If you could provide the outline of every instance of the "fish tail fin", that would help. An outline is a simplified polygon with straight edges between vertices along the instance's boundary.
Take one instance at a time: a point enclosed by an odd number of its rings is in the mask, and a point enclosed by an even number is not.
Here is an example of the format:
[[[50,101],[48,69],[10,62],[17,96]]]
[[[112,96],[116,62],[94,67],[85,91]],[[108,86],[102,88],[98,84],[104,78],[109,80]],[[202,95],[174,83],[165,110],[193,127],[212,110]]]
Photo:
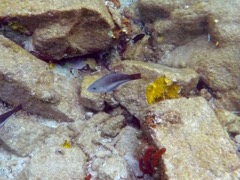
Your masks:
[[[15,109],[15,111],[17,111],[22,110],[23,106],[22,108],[22,104],[18,105]]]
[[[137,74],[132,74],[131,77],[133,80],[137,79],[141,79],[142,78],[140,73],[135,73]]]

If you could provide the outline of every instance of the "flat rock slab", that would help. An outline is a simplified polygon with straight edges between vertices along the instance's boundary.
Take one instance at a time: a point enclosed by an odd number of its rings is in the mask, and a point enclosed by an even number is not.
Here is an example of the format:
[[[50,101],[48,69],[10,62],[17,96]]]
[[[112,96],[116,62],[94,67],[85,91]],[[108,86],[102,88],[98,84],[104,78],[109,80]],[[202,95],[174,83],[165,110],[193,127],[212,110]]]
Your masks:
[[[75,144],[81,148],[85,153],[89,157],[87,171],[91,174],[93,179],[129,179],[129,171],[127,167],[127,164],[123,157],[120,156],[114,146],[111,142],[112,141],[111,136],[116,135],[111,132],[105,130],[107,129],[111,130],[113,123],[107,121],[123,121],[123,116],[110,117],[110,115],[103,112],[99,112],[90,119],[84,122],[84,124],[80,126],[76,124],[70,128],[81,133],[75,138]],[[115,124],[116,132],[119,132],[121,126],[122,128],[122,123]]]
[[[231,111],[240,111],[240,96],[238,95],[240,91],[239,84],[240,75],[239,71],[240,67],[240,58],[239,46],[238,44],[230,45],[226,47],[218,48],[211,42],[207,42],[207,36],[200,36],[191,42],[186,44],[187,45],[177,47],[177,48],[160,61],[160,63],[169,66],[179,68],[191,68],[197,71],[200,75],[201,79],[206,86],[216,93],[218,93],[218,96],[214,102],[218,107],[223,107]]]
[[[58,60],[64,57],[68,56],[81,55],[105,49],[111,45],[112,37],[108,34],[114,27],[114,25],[110,15],[102,0],[94,0],[82,1],[72,0],[68,1],[62,0],[53,0],[33,1],[29,0],[25,1],[15,0],[11,1],[3,0],[0,6],[0,19],[4,20],[4,21],[17,23],[25,31],[32,35],[32,43],[34,50],[38,52],[47,59],[53,59]]]
[[[239,23],[240,17],[238,13],[240,6],[240,2],[237,0],[232,0],[230,3],[228,0],[194,1],[192,2],[184,0],[173,1],[159,0],[139,0],[139,10],[142,17],[146,20],[151,22],[156,21],[154,26],[158,33],[166,37],[166,41],[170,42],[174,42],[180,44],[183,42],[187,42],[186,39],[191,38],[187,36],[188,33],[192,34],[197,33],[204,34],[207,30],[211,38],[214,42],[218,42],[219,46],[225,46],[229,44],[235,43],[239,43],[240,39],[239,31],[240,27]],[[174,37],[172,40],[171,36]]]
[[[148,106],[146,98],[146,89],[147,85],[153,82],[157,78],[164,75],[173,81],[176,81],[182,87],[181,94],[188,95],[190,91],[196,88],[198,81],[198,74],[194,70],[188,69],[181,69],[171,68],[154,63],[147,63],[139,61],[128,60],[122,61],[113,65],[113,69],[116,71],[120,71],[129,74],[137,73],[141,73],[142,79],[134,80],[135,81],[130,81],[122,86],[121,86],[115,91],[113,95],[116,100],[122,105],[128,109],[130,113],[137,117],[141,114],[141,112],[144,108]]]
[[[84,165],[86,161],[87,158],[80,148],[76,147],[68,148],[68,149],[61,147],[61,144],[57,145],[53,145],[47,144],[46,145],[42,147],[40,151],[34,156],[26,166],[19,176],[15,179],[21,180],[26,179],[54,179],[58,180],[63,179],[78,179],[86,176],[84,170]]]
[[[26,156],[30,154],[39,144],[41,142],[50,134],[51,134],[52,128],[47,127],[36,122],[36,117],[29,115],[24,114],[19,112],[17,116],[11,116],[0,130],[0,141],[3,147],[7,150],[19,156],[25,157]]]
[[[83,111],[79,103],[77,91],[78,87],[76,82],[69,78],[54,73],[49,69],[48,64],[36,58],[8,39],[0,35],[0,87],[1,85],[0,94],[0,99],[1,99],[15,106],[23,104],[24,111],[25,110],[32,113],[41,115],[45,117],[61,121],[74,121],[83,117]]]
[[[240,1],[236,0],[233,0],[230,4],[228,0],[222,0],[221,2],[217,0],[213,0],[208,2],[209,14],[207,18],[208,30],[211,35],[213,40],[216,42],[218,42],[220,47],[227,46],[231,44],[239,43],[240,41],[240,27],[239,23],[240,19],[240,15],[238,13],[240,6]]]
[[[166,169],[165,174],[170,179],[239,179],[240,165],[240,160],[236,153],[232,143],[226,132],[224,131],[215,114],[208,104],[205,99],[201,97],[187,99],[183,98],[163,101],[149,107],[142,115],[142,121],[146,118],[147,115],[153,115],[156,121],[157,121],[156,128],[152,128],[151,124],[145,122],[144,120],[143,126],[147,134],[149,134],[155,144],[160,148],[164,146],[167,150],[163,157],[164,165]]]

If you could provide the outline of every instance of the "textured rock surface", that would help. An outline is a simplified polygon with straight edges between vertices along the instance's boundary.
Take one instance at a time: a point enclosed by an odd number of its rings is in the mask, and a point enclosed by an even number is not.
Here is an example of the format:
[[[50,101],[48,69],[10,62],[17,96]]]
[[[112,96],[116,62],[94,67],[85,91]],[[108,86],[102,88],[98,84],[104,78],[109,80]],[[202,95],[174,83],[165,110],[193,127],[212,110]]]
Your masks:
[[[79,103],[77,91],[78,85],[75,81],[69,78],[55,74],[49,69],[48,64],[36,58],[17,45],[0,35],[0,47],[1,51],[0,58],[0,98],[9,103],[16,106],[23,103],[23,107],[26,111],[46,117],[61,121],[73,121],[83,117],[83,112]]]
[[[216,0],[206,1],[192,1],[180,0],[176,1],[156,0],[139,0],[139,8],[140,14],[143,20],[147,25],[147,28],[151,33],[153,41],[152,45],[155,50],[155,58],[158,59],[169,51],[172,51],[173,48],[167,49],[163,48],[166,44],[175,46],[182,45],[191,41],[204,33],[209,35],[209,40],[214,42],[219,47],[225,47],[229,45],[233,45],[240,42],[239,30],[240,28],[239,22],[240,18],[238,11],[240,6],[240,2],[236,0],[230,2],[226,0],[220,1]]]
[[[80,95],[80,101],[83,106],[96,111],[100,111],[104,109],[105,105],[104,104],[104,94],[102,93],[92,93],[87,91],[87,88],[95,81],[101,77],[100,75],[87,75],[83,77],[83,78]]]
[[[212,37],[213,41],[218,42],[220,47],[221,46],[226,46],[240,42],[240,24],[239,26],[240,16],[238,12],[238,11],[240,7],[240,2],[237,0],[235,0],[229,3],[229,1],[227,0],[220,1],[216,0],[208,1],[209,15],[207,16],[208,30]]]
[[[123,55],[124,59],[130,59],[134,60],[147,61],[151,59],[151,54],[152,56],[153,52],[149,47],[148,42],[149,36],[144,35],[146,36],[141,40],[135,43],[129,43]]]
[[[124,179],[129,179],[127,165],[123,158],[122,158],[119,156],[115,155],[115,156],[110,157],[104,160],[106,161],[97,168],[99,169],[95,169],[99,172],[99,179],[103,180]]]
[[[140,141],[139,136],[140,138],[141,131],[129,126],[124,127],[121,132],[114,139],[112,143],[112,144],[116,149],[118,152],[125,160],[128,165],[129,169],[130,169],[134,176],[134,177],[138,177],[142,176],[142,173],[139,168],[139,160],[138,162],[139,156],[138,152],[139,153],[141,146],[142,148],[144,144]]]
[[[155,0],[147,1],[149,0],[139,0],[139,10],[142,17],[146,22],[154,22],[150,29],[156,33],[155,37],[157,41],[157,37],[161,35],[164,36],[164,41],[168,43],[173,43],[176,45],[183,44],[187,42],[198,35],[203,33],[206,29],[206,17],[208,12],[207,3],[203,1],[199,1],[189,2],[182,0],[175,1]]]
[[[109,120],[114,121],[114,118],[110,118],[109,114],[101,112],[97,114],[90,119],[79,127],[75,126],[74,129],[78,129],[79,132],[81,132],[75,139],[76,145],[80,147],[89,157],[87,170],[89,174],[91,174],[93,178],[102,179],[121,179],[121,178],[125,179],[129,179],[129,171],[127,167],[127,163],[125,162],[124,158],[118,155],[117,151],[111,143],[113,139],[109,138],[107,139],[101,136],[102,132],[102,125],[106,128],[107,124],[104,123]],[[108,123],[110,130],[111,128],[111,123]]]
[[[238,95],[240,91],[239,89],[240,75],[239,71],[240,67],[240,53],[238,49],[238,45],[233,45],[222,48],[216,48],[212,42],[208,42],[206,36],[201,36],[192,42],[180,47],[176,48],[173,52],[162,58],[161,62],[159,63],[173,67],[188,67],[196,70],[200,74],[200,78],[206,85],[208,87],[217,94],[218,98],[214,102],[220,107],[222,106],[231,111],[236,111],[240,110],[240,98]]]
[[[40,142],[44,140],[51,132],[51,128],[47,127],[36,122],[36,117],[24,115],[25,114],[19,112],[17,116],[13,116],[9,118],[9,119],[4,125],[1,129],[0,134],[0,142],[4,148],[15,154],[19,156],[26,156],[30,154],[36,146],[38,146]]]
[[[123,115],[119,115],[108,119],[104,124],[101,129],[102,135],[113,137],[115,137],[120,131],[123,127],[125,123],[125,119]]]
[[[0,147],[0,179],[2,180],[17,179],[14,177],[18,176],[21,171],[22,171],[26,164],[29,159],[29,157],[20,157],[13,154],[8,151],[7,151],[2,147]]]
[[[57,134],[53,135],[47,139],[45,145],[44,143],[39,152],[33,157],[31,159],[20,175],[17,179],[21,180],[24,179],[62,179],[79,179],[79,177],[85,177],[84,166],[87,158],[81,149],[77,147],[65,148],[62,147],[63,141],[67,140],[67,136],[62,134]]]
[[[40,1],[21,1],[17,0],[9,1],[5,0],[1,2],[0,9],[0,19],[7,19],[8,22],[16,22],[22,26],[33,35],[33,46],[35,50],[45,57],[58,60],[65,56],[81,55],[105,49],[110,46],[112,39],[108,34],[114,26],[110,15],[102,0],[76,1],[78,0],[63,1],[65,0],[53,1],[48,0]]]
[[[236,115],[232,112],[227,111],[222,109],[215,109],[216,114],[219,120],[222,125],[226,130],[228,133],[234,136],[238,134],[240,134],[240,117]]]
[[[214,112],[207,103],[204,98],[200,97],[187,99],[183,98],[164,101],[151,106],[142,115],[142,120],[144,120],[145,116],[150,114],[155,115],[155,119],[157,122],[157,128],[152,128],[147,124],[143,123],[147,134],[149,134],[153,141],[159,148],[163,146],[166,147],[167,151],[163,156],[164,165],[166,169],[165,174],[171,179],[238,179],[240,170],[240,159],[237,157],[236,152],[230,139],[227,134],[222,128]]]
[[[153,63],[145,63],[140,61],[136,61],[126,60],[113,65],[113,69],[125,72],[130,74],[135,73],[141,73],[142,79],[137,80],[129,82],[116,90],[114,94],[115,99],[122,105],[128,109],[131,113],[137,117],[139,117],[139,113],[146,107],[147,107],[147,103],[145,95],[147,85],[153,81],[158,77],[164,75],[173,81],[177,81],[182,88],[181,93],[187,95],[192,90],[196,87],[198,80],[198,75],[195,71],[188,69],[179,69],[171,68],[157,64]]]

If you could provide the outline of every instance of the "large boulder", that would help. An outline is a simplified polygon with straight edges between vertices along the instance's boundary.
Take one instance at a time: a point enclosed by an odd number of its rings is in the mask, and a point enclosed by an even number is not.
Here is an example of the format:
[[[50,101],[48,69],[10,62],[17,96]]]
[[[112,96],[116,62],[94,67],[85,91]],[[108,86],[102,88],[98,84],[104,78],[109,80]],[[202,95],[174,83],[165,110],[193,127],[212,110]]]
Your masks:
[[[3,147],[10,152],[22,157],[24,157],[30,154],[41,142],[45,140],[45,138],[51,134],[55,130],[52,128],[50,128],[36,122],[36,116],[30,115],[26,115],[26,113],[21,113],[19,112],[17,116],[11,116],[4,125],[1,129],[0,134],[0,143],[2,147]],[[2,113],[4,112],[0,111],[2,115]]]
[[[84,152],[80,148],[73,146],[66,148],[62,145],[67,139],[69,142],[69,138],[67,135],[66,130],[62,131],[65,128],[58,128],[55,132],[55,134],[53,134],[43,143],[36,155],[32,157],[23,170],[19,176],[15,178],[19,180],[28,179],[54,179],[58,180],[63,179],[78,179],[86,176],[84,169],[87,158]]]
[[[201,97],[195,98],[182,98],[163,101],[150,106],[142,113],[141,118],[142,126],[145,132],[155,145],[159,148],[166,147],[166,152],[163,156],[163,163],[160,169],[163,173],[166,176],[170,179],[239,179],[240,165],[240,160],[236,153],[236,151],[231,140],[226,132],[222,127],[214,112],[205,100],[205,99]],[[153,119],[152,124],[147,120],[151,117]]]
[[[201,36],[193,41],[177,48],[171,53],[161,59],[159,62],[164,65],[177,68],[192,68],[198,72],[202,81],[208,89],[214,96],[213,103],[219,107],[223,107],[231,111],[240,111],[240,99],[239,95],[240,89],[239,90],[240,75],[239,71],[240,67],[240,54],[238,49],[239,45],[237,44],[224,47],[220,48],[216,48],[212,42],[207,42],[207,36]]]
[[[217,47],[225,47],[229,45],[233,45],[240,42],[239,32],[240,26],[239,24],[240,20],[239,12],[240,2],[236,0],[232,0],[230,4],[228,0],[217,1],[219,0],[203,1],[193,1],[193,2],[182,0],[173,1],[159,0],[139,0],[139,11],[142,19],[146,25],[146,29],[150,32],[152,37],[151,44],[155,52],[156,59],[158,59],[165,54],[174,49],[165,45],[171,45],[175,47],[190,42],[194,39],[203,34],[208,34],[208,41],[213,41]]]
[[[49,1],[51,0],[35,1],[21,1],[17,0],[9,1],[5,0],[1,2],[0,9],[0,19],[11,23],[15,23],[23,31],[32,34],[32,43],[34,51],[38,52],[42,56],[48,59],[58,60],[67,56],[82,55],[94,52],[108,48],[111,44],[112,38],[109,33],[114,27],[111,17],[103,1],[101,0],[78,1],[74,0],[67,1],[61,0]]]
[[[22,104],[25,111],[37,114],[60,121],[73,121],[82,119],[83,115],[83,110],[79,103],[77,91],[78,91],[78,83],[73,79],[54,73],[49,67],[47,63],[38,59],[8,39],[0,35],[0,52],[1,50],[0,59],[0,98],[12,105],[16,106]]]

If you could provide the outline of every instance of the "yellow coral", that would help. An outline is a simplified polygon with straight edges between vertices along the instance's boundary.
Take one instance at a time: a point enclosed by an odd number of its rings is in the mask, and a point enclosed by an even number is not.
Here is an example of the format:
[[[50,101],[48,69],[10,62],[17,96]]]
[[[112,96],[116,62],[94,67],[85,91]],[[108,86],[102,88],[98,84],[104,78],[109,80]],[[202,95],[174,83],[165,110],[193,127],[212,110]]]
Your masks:
[[[154,82],[149,84],[146,89],[146,97],[149,105],[157,102],[161,100],[167,99],[171,99],[179,97],[179,93],[181,89],[181,88],[176,82],[172,82],[171,80],[164,76],[160,76],[162,77],[158,77]]]
[[[66,139],[62,145],[62,147],[67,148],[71,148],[72,146],[70,141],[67,140]]]

